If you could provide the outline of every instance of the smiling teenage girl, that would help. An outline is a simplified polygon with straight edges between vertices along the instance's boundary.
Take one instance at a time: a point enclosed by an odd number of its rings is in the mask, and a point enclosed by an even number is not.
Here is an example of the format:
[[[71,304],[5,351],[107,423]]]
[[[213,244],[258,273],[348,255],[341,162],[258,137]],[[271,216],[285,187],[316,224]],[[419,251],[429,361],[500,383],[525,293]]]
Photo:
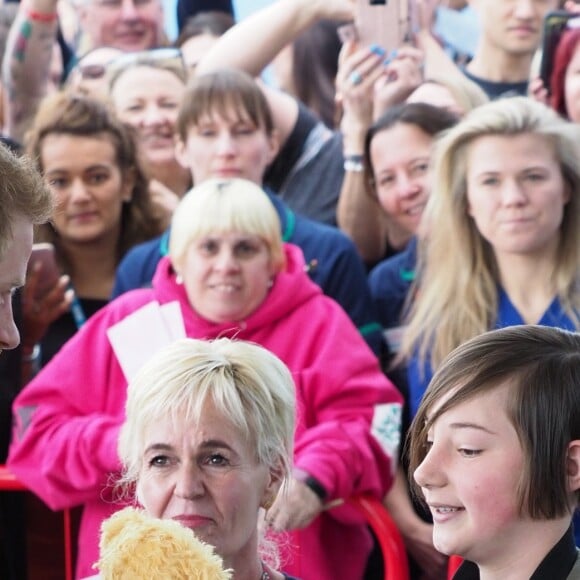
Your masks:
[[[580,492],[580,335],[548,327],[530,325],[491,331],[468,341],[450,354],[437,371],[425,395],[411,429],[411,472],[434,519],[434,544],[443,554],[460,554],[466,561],[455,575],[456,579],[516,580],[527,578],[538,580],[577,580],[580,576],[580,561],[572,533],[572,513],[577,509]]]

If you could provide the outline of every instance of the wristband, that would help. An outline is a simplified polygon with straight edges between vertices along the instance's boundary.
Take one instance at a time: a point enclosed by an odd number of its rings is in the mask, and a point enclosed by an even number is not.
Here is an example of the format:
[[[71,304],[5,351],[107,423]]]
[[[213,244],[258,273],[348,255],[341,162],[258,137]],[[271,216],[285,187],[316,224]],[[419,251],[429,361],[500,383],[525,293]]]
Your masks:
[[[344,159],[344,164],[343,166],[345,171],[350,172],[355,172],[359,173],[364,171],[363,156],[361,155],[347,155]]]
[[[58,16],[56,12],[48,13],[44,13],[38,12],[33,10],[26,6],[24,9],[26,17],[30,20],[39,22],[50,23],[56,21]]]
[[[321,483],[314,477],[309,475],[301,481],[323,502],[327,499],[328,493]]]

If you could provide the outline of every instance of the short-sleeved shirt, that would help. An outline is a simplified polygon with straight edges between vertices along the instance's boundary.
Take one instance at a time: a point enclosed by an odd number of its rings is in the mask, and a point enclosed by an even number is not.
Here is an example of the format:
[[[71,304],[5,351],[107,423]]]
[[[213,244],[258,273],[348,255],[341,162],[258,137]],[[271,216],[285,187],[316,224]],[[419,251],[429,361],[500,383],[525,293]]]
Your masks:
[[[462,71],[467,78],[477,84],[486,94],[490,100],[495,100],[518,96],[527,96],[528,88],[528,81],[516,82],[493,82],[474,75],[466,69],[462,69]]]

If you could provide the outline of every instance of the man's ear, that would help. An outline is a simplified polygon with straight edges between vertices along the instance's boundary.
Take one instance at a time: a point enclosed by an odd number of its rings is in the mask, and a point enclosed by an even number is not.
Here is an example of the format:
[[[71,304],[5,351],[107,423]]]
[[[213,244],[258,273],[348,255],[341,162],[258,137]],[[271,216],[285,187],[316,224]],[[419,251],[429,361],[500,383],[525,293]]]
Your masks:
[[[580,440],[575,440],[569,443],[566,462],[568,486],[569,491],[572,493],[577,492],[580,488]]]

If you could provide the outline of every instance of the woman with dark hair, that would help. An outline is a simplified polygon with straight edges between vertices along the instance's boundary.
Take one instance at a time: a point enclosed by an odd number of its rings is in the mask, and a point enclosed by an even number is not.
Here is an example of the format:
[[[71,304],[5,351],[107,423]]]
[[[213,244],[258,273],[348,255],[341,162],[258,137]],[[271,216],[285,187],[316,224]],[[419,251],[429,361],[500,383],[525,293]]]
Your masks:
[[[380,324],[385,330],[398,326],[406,297],[414,276],[416,257],[416,243],[413,238],[417,233],[421,218],[431,190],[429,171],[432,147],[438,134],[454,125],[458,119],[453,113],[424,103],[412,103],[392,107],[369,128],[366,136],[364,150],[365,179],[368,193],[374,197],[383,211],[386,228],[386,238],[385,259],[374,268],[369,277],[369,284]],[[390,345],[390,353],[396,350],[394,343]]]
[[[54,245],[57,262],[63,275],[55,286],[42,296],[35,295],[43,272],[33,269],[27,283],[23,299],[23,345],[38,356],[38,367],[43,366],[91,315],[107,303],[112,289],[116,267],[129,248],[160,233],[160,226],[152,214],[146,179],[138,160],[136,144],[129,129],[119,121],[105,105],[93,99],[60,93],[44,100],[36,116],[26,143],[26,152],[37,161],[37,166],[53,192],[55,209],[50,223],[38,227],[36,242],[48,242]]]
[[[388,183],[378,179],[378,173],[394,169],[394,164],[411,162],[415,157],[428,158],[431,141],[434,135],[453,124],[463,114],[488,100],[479,87],[461,75],[431,75],[425,80],[423,72],[424,57],[421,51],[412,47],[404,47],[385,61],[384,51],[378,47],[365,47],[349,41],[342,54],[337,77],[337,90],[340,94],[343,113],[340,125],[345,166],[345,175],[337,208],[338,225],[353,239],[361,256],[369,268],[388,257],[401,251],[415,232],[421,211],[414,211],[412,216],[404,214],[408,202],[415,206],[412,198],[419,196],[425,200],[425,187],[417,187],[419,181],[425,181],[426,175],[417,175],[418,168],[413,169],[413,177],[405,180],[416,187],[405,187],[401,172],[397,172],[397,179]],[[404,108],[404,103],[431,105],[431,109]],[[406,123],[397,124],[398,115],[410,113]],[[421,119],[415,124],[416,111]]]
[[[46,283],[48,270],[31,267],[22,295],[21,335],[22,341],[20,368],[23,386],[39,370],[44,367],[81,326],[108,302],[117,265],[129,248],[158,234],[160,229],[151,212],[146,180],[140,165],[132,133],[101,101],[58,92],[42,101],[27,138],[26,150],[52,192],[54,207],[50,222],[38,227],[35,234],[36,241],[52,243],[60,277]],[[58,556],[62,548],[53,532],[62,517],[50,511],[36,497],[27,494],[24,519],[28,537],[28,549],[36,556],[27,562],[29,577],[62,577],[64,572]],[[73,531],[77,529],[78,513],[72,512]]]
[[[364,150],[365,174],[368,189],[375,196],[384,212],[388,228],[386,256],[402,250],[416,233],[429,193],[428,173],[432,145],[436,135],[454,125],[459,120],[455,114],[424,103],[413,103],[392,107],[370,127],[366,135]]]

